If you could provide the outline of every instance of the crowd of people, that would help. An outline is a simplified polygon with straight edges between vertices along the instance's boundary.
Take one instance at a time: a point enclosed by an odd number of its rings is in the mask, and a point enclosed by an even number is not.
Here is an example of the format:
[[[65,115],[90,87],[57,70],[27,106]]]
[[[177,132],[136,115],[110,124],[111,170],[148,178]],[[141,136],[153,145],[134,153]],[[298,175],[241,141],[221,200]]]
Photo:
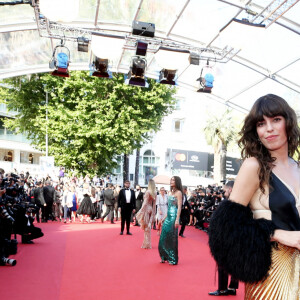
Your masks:
[[[149,237],[152,229],[157,230],[157,234],[161,235],[162,225],[167,217],[168,205],[168,190],[163,187],[159,189],[154,186],[150,199],[146,189],[138,185],[133,188],[128,180],[124,185],[131,191],[133,204],[130,209],[130,213],[125,214],[126,210],[126,196],[122,202],[121,186],[112,184],[109,176],[101,178],[96,176],[92,178],[88,176],[83,177],[67,176],[61,167],[58,176],[46,177],[33,176],[28,173],[14,171],[9,173],[0,170],[0,231],[3,248],[6,243],[13,244],[17,239],[11,239],[11,233],[21,234],[23,243],[34,243],[33,240],[43,236],[41,229],[37,227],[40,222],[86,223],[103,222],[107,218],[112,224],[121,219],[121,233],[122,235],[126,224],[126,233],[132,235],[129,228],[131,223],[136,226],[142,226]],[[210,186],[206,188],[200,187],[192,190],[184,186],[184,192],[186,196],[186,201],[180,217],[181,229],[179,235],[183,237],[184,229],[186,225],[194,226],[199,229],[207,231],[210,215],[222,198],[222,192],[221,187],[214,187]],[[146,229],[144,224],[140,224],[139,217],[143,203],[148,201],[154,198],[154,212],[151,217],[150,228]],[[17,208],[25,217],[20,221],[15,221]],[[0,255],[6,259],[10,254],[4,249]],[[150,237],[143,248],[151,248]]]

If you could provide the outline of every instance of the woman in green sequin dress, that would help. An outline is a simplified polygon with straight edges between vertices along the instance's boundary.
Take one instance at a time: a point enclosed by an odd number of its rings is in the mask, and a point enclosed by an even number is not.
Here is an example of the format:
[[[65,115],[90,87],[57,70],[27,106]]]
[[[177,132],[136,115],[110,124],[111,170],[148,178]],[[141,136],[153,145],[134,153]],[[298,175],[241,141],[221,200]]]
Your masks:
[[[182,203],[182,185],[180,177],[176,176],[173,176],[170,181],[171,193],[168,198],[168,211],[167,216],[163,224],[162,230],[159,242],[159,246],[158,248],[162,263],[168,261],[170,265],[178,265],[178,235],[179,219],[181,211]]]

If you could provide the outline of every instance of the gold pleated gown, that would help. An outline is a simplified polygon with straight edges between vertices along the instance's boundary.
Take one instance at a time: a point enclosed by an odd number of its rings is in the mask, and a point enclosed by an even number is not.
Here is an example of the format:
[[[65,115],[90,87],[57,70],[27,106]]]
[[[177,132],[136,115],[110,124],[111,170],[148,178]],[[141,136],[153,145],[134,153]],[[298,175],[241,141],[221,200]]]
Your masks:
[[[272,249],[272,264],[269,273],[269,275],[266,279],[255,284],[246,284],[245,289],[245,300],[300,300],[300,251],[296,249],[278,243],[278,247]]]

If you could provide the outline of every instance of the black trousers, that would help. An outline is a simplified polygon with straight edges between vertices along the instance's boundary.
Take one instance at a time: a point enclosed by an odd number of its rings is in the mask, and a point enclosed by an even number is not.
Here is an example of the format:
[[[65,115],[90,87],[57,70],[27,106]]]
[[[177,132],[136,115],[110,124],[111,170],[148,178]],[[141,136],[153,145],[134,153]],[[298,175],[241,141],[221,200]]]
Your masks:
[[[218,270],[218,290],[220,290],[222,291],[227,289],[228,287],[228,282],[229,276],[227,272],[221,267],[219,265]],[[231,279],[230,283],[229,288],[234,289],[238,289],[238,284],[239,286],[238,280],[234,279],[236,278],[231,277]]]
[[[22,235],[22,242],[26,242],[34,239],[42,237],[44,235],[41,229],[32,225],[33,226],[29,226],[25,229],[23,234]]]
[[[113,222],[114,218],[114,205],[107,205],[106,207],[106,211],[105,214],[101,217],[104,219],[110,212],[111,214],[111,222]]]
[[[189,221],[189,212],[183,212],[183,215],[181,217],[181,225],[182,223],[181,228],[179,234],[179,235],[183,235],[185,228]]]
[[[130,203],[126,203],[125,205],[121,207],[121,232],[123,232],[125,227],[125,223],[126,221],[126,226],[127,234],[130,230],[130,223],[132,211],[132,205]]]

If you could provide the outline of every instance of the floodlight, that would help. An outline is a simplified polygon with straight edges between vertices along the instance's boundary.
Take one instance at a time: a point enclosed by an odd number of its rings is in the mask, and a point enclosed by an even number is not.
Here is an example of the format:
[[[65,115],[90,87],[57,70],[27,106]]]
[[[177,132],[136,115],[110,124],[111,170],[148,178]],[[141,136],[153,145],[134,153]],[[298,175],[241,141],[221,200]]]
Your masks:
[[[96,77],[107,78],[112,78],[112,74],[108,69],[108,59],[104,59],[96,57],[95,57],[91,66],[90,67],[91,75]]]
[[[132,58],[130,70],[128,74],[125,78],[125,83],[131,85],[143,87],[147,87],[149,86],[145,77],[145,71],[147,63],[146,59],[138,56],[137,56],[132,57]]]
[[[189,60],[190,64],[195,65],[199,65],[200,61],[200,57],[199,54],[192,52],[190,52]]]
[[[133,21],[132,26],[132,34],[137,35],[150,37],[154,37],[155,29],[155,24],[151,23],[149,23],[138,21]]]
[[[88,52],[89,46],[89,39],[84,37],[79,37],[77,38],[78,46],[78,51],[81,52]]]
[[[163,84],[176,85],[177,85],[176,80],[177,75],[176,77],[177,70],[163,69],[160,72],[159,79],[159,83]]]
[[[64,77],[69,77],[68,66],[69,66],[70,58],[70,53],[69,49],[65,46],[63,41],[61,41],[61,44],[55,47],[53,52],[52,57],[49,63],[49,68],[52,69],[56,68],[55,69],[51,74],[55,76]]]
[[[144,42],[140,41],[137,41],[136,51],[136,55],[139,56],[146,56],[147,48],[148,44]]]
[[[207,62],[207,65],[202,68],[201,70],[200,77],[196,80],[200,82],[200,88],[196,91],[198,92],[211,93],[213,86],[214,79],[214,75],[212,73],[212,69],[209,65],[209,59]]]

